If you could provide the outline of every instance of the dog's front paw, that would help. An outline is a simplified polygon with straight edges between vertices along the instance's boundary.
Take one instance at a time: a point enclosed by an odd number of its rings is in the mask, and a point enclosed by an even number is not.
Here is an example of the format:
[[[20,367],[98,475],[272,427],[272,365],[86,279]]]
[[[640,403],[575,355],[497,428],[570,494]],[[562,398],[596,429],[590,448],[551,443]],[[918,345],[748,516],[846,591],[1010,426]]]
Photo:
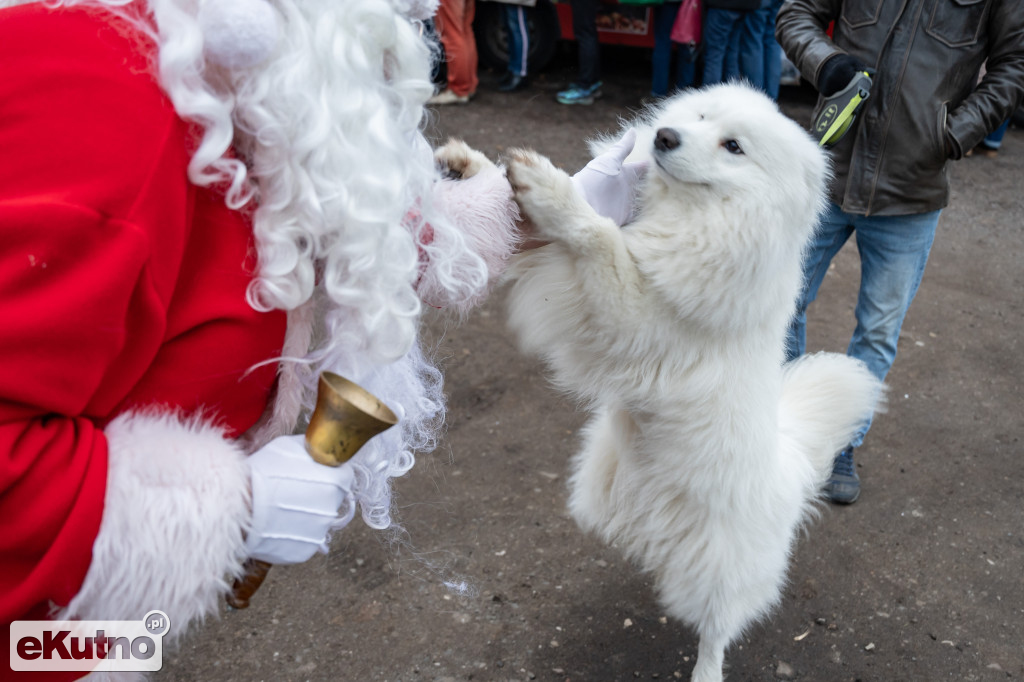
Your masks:
[[[451,179],[466,179],[472,177],[484,169],[497,167],[484,154],[471,148],[464,141],[452,138],[445,145],[435,151],[435,160],[444,170]]]
[[[507,176],[513,189],[515,198],[523,212],[532,222],[541,237],[548,239],[562,239],[571,222],[571,218],[574,213],[576,196],[569,176],[557,168],[545,157],[531,150],[516,149],[512,151],[507,170]]]

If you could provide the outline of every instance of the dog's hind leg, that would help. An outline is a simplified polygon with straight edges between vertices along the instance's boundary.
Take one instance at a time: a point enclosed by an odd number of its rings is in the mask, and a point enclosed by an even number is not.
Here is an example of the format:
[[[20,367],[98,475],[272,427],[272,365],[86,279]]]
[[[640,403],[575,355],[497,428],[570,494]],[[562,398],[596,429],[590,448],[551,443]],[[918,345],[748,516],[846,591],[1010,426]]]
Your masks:
[[[725,636],[702,633],[698,645],[698,656],[691,677],[691,682],[723,682],[724,651],[730,638]]]
[[[749,624],[768,611],[777,598],[783,576],[778,569],[778,557],[736,550],[744,545],[759,545],[759,537],[729,535],[728,526],[710,526],[702,524],[661,567],[658,588],[663,606],[669,614],[694,627],[699,637],[698,655],[690,682],[722,682],[725,649],[738,638]],[[781,542],[768,531],[768,545],[779,545],[779,555],[785,557],[787,544]]]

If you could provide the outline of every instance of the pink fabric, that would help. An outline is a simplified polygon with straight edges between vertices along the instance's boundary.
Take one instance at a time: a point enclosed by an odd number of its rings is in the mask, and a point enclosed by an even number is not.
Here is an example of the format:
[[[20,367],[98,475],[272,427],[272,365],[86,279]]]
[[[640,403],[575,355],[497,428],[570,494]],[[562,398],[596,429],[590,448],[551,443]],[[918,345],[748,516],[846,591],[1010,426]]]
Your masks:
[[[670,37],[673,42],[694,46],[700,44],[702,37],[702,12],[700,0],[683,0],[674,23]]]

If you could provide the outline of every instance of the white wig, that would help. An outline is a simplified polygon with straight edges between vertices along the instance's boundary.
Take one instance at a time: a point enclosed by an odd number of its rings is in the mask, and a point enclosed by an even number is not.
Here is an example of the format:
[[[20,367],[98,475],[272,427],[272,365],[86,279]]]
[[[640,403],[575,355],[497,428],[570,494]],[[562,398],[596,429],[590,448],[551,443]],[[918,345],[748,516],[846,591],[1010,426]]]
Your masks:
[[[226,204],[235,209],[255,204],[253,220],[260,269],[249,290],[249,303],[258,310],[289,310],[289,333],[281,369],[278,401],[272,421],[278,432],[293,429],[312,405],[318,371],[331,368],[377,393],[401,417],[401,429],[373,442],[356,456],[357,494],[365,521],[378,529],[390,525],[390,478],[411,468],[414,450],[432,447],[443,413],[440,376],[415,346],[421,305],[415,289],[425,258],[453,304],[471,300],[487,287],[487,267],[450,220],[435,208],[431,190],[440,177],[429,145],[420,132],[426,99],[433,93],[430,70],[434,54],[416,19],[432,12],[435,0],[148,0],[149,16],[135,16],[132,0],[52,0],[53,5],[101,4],[129,18],[156,41],[158,80],[182,118],[197,123],[203,132],[188,169],[190,180],[198,186],[224,185]],[[263,52],[231,53],[232,25],[239,46],[263,45]],[[234,3],[259,4],[259,8],[228,12],[233,21],[217,22]]]

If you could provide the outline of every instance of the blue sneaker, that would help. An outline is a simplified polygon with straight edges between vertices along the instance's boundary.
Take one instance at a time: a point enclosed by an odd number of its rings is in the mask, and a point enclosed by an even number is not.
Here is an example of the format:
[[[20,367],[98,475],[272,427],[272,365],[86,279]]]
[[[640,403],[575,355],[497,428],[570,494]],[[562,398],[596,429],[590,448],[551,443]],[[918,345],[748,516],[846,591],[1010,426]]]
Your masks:
[[[594,100],[602,96],[601,88],[603,83],[599,81],[589,86],[584,86],[576,84],[571,84],[568,89],[557,93],[556,98],[559,103],[566,104],[577,104],[588,105],[593,104]]]
[[[833,466],[833,472],[825,487],[829,499],[838,504],[852,504],[858,499],[860,490],[859,476],[856,472],[853,457],[853,446],[846,448],[837,454]]]

